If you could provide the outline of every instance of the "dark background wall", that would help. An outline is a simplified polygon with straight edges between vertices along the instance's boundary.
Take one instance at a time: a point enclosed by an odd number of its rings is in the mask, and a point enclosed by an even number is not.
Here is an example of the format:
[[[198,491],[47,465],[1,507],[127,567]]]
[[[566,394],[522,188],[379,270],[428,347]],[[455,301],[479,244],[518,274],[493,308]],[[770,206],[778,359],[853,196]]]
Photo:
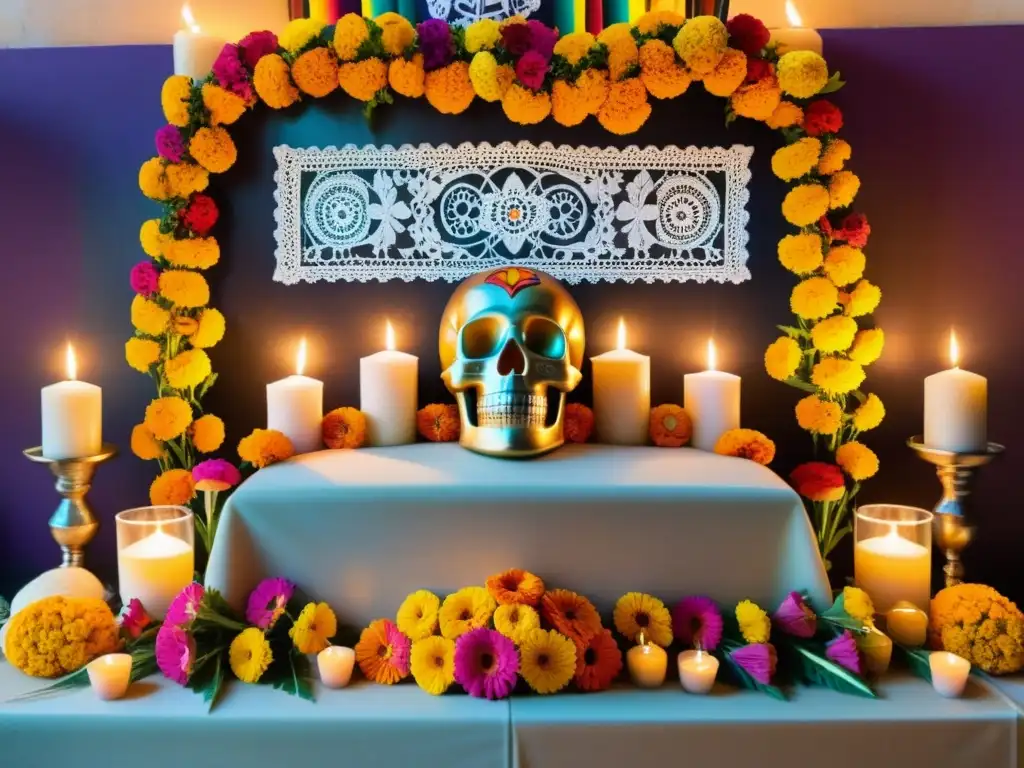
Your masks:
[[[1023,317],[1017,307],[1019,181],[1024,169],[1018,138],[1023,122],[1011,57],[1024,41],[1024,27],[830,31],[825,34],[826,56],[850,83],[835,99],[847,114],[844,135],[854,146],[853,167],[865,181],[857,204],[872,220],[868,275],[885,293],[876,321],[887,333],[886,355],[870,369],[867,387],[885,401],[890,417],[868,440],[882,458],[882,472],[863,491],[862,500],[932,505],[938,490],[932,472],[903,446],[921,428],[922,378],[946,365],[943,345],[951,324],[963,339],[965,366],[989,377],[991,437],[1009,443],[1008,456],[983,473],[975,503],[978,539],[966,558],[970,575],[1021,597],[1015,553],[1023,529],[1011,480],[1018,465],[1012,435],[1023,420],[1014,398],[1024,378],[1017,359]],[[419,103],[382,110],[371,130],[344,97],[274,116],[250,116],[233,132],[240,149],[239,165],[212,185],[226,215],[216,231],[225,257],[212,274],[214,301],[228,316],[228,337],[212,354],[221,379],[210,395],[210,408],[229,422],[229,445],[264,420],[263,385],[289,372],[293,345],[302,332],[311,336],[311,374],[326,380],[326,407],[358,403],[357,358],[380,348],[384,317],[395,320],[402,348],[421,357],[421,401],[444,399],[436,355],[436,323],[452,286],[425,283],[281,285],[273,282],[272,145],[519,140],[598,145],[747,143],[754,146],[750,239],[752,280],[739,286],[605,284],[573,288],[587,321],[588,356],[608,349],[620,313],[630,322],[631,346],[652,356],[653,402],[680,401],[682,372],[701,368],[704,340],[712,332],[720,346],[722,367],[743,376],[743,423],[771,434],[781,446],[775,469],[784,474],[810,451],[791,414],[798,393],[766,377],[760,359],[777,323],[788,322],[787,298],[792,279],[777,264],[774,245],[786,229],[778,208],[784,187],[770,174],[771,132],[743,120],[723,130],[721,105],[696,87],[684,99],[656,105],[654,117],[639,134],[620,141],[594,126],[567,131],[551,122],[531,129],[512,125],[495,106],[478,104],[461,120],[438,115]],[[123,364],[123,341],[130,335],[128,269],[140,258],[137,227],[158,209],[136,189],[137,166],[152,153],[152,132],[160,125],[159,88],[170,67],[169,47],[0,50],[0,226],[4,269],[0,321],[5,338],[0,395],[0,590],[9,592],[58,559],[45,522],[56,501],[49,474],[20,456],[20,450],[39,442],[38,388],[61,377],[60,346],[70,336],[82,352],[82,377],[104,387],[104,432],[124,453],[100,471],[91,498],[104,524],[89,553],[92,568],[109,581],[115,577],[113,513],[144,501],[153,469],[128,454],[128,435],[152,394],[148,381]],[[850,572],[849,539],[837,551],[836,579]],[[590,401],[586,380],[573,399]]]

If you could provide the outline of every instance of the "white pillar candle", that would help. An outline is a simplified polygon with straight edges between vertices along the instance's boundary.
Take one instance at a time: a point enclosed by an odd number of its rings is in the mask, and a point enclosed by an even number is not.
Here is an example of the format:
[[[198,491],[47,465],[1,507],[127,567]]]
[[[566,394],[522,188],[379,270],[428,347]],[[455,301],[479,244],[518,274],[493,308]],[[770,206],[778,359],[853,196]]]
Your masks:
[[[642,445],[648,442],[650,411],[650,357],[626,349],[626,332],[624,320],[620,319],[618,328],[617,349],[592,357],[593,397],[596,437],[600,443],[626,445]]]
[[[699,650],[688,650],[679,654],[677,662],[680,681],[683,689],[689,693],[700,694],[708,694],[713,687],[719,668],[719,661],[709,653]]]
[[[189,4],[185,3],[181,12],[186,28],[176,32],[173,37],[174,74],[187,76],[197,83],[203,79],[210,73],[213,64],[225,44],[224,40],[202,32],[192,14]]]
[[[741,377],[716,370],[716,353],[713,340],[708,340],[708,371],[684,375],[684,408],[691,419],[693,427],[691,445],[699,450],[712,451],[720,436],[730,430],[740,427]]]
[[[360,359],[360,410],[364,413],[367,422],[368,442],[369,446],[386,446],[413,443],[416,438],[416,415],[418,400],[417,380],[418,374],[418,357],[395,350],[394,330],[389,320],[386,325],[386,350]]]
[[[321,680],[326,687],[335,689],[344,687],[349,684],[353,670],[355,655],[354,649],[341,646],[330,646],[318,654],[317,659],[318,668]]]
[[[927,447],[948,451],[963,453],[983,451],[987,449],[987,381],[984,377],[958,368],[959,350],[955,334],[950,333],[950,357],[953,368],[930,376],[925,379],[925,407],[924,442]]]
[[[823,51],[823,42],[821,36],[816,30],[803,27],[802,20],[793,0],[786,0],[785,5],[786,14],[790,27],[770,30],[770,38],[769,45],[775,44],[779,56],[792,51],[811,51],[821,55]]]
[[[41,391],[42,455],[50,459],[70,459],[100,454],[102,442],[102,389],[96,385],[76,380],[76,362],[73,347],[69,344],[66,351],[67,380],[44,387]]]
[[[931,559],[929,549],[917,543],[901,537],[894,528],[886,535],[859,540],[854,547],[855,583],[872,598],[876,613],[885,613],[900,601],[908,601],[915,605],[930,605]]]
[[[303,337],[299,345],[297,356],[297,373],[267,385],[267,428],[277,430],[288,436],[298,454],[313,452],[322,449],[323,391],[323,382],[303,375],[306,361],[306,341]]]
[[[118,568],[121,600],[126,606],[132,598],[139,598],[147,612],[153,619],[162,619],[174,598],[193,581],[194,567],[194,548],[180,538],[158,531],[118,551]]]
[[[87,673],[92,690],[100,700],[113,700],[122,698],[128,690],[132,667],[132,658],[130,654],[124,653],[114,653],[101,656],[89,663]]]
[[[930,654],[929,661],[933,687],[941,695],[948,698],[956,698],[962,696],[971,668],[970,662],[960,656],[944,651],[938,651]]]

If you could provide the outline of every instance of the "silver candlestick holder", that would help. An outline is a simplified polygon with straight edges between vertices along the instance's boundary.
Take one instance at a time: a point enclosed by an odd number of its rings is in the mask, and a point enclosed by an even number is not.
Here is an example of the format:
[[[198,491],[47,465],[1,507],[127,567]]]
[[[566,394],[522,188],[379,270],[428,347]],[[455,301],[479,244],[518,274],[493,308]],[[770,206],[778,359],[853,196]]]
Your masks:
[[[967,513],[974,475],[978,469],[988,464],[1004,451],[1004,446],[990,441],[985,450],[965,453],[941,450],[924,445],[922,435],[908,439],[908,445],[920,458],[936,467],[936,473],[942,488],[942,496],[934,508],[933,536],[935,544],[943,551],[946,561],[943,568],[946,588],[963,583],[964,571],[961,554],[974,538],[975,526],[970,524]]]
[[[83,567],[84,549],[93,538],[99,525],[85,499],[98,465],[117,455],[117,449],[113,444],[104,443],[99,454],[79,458],[53,459],[43,456],[41,447],[25,449],[23,453],[31,461],[48,465],[57,480],[55,486],[62,500],[48,522],[52,536],[62,550],[62,567]]]

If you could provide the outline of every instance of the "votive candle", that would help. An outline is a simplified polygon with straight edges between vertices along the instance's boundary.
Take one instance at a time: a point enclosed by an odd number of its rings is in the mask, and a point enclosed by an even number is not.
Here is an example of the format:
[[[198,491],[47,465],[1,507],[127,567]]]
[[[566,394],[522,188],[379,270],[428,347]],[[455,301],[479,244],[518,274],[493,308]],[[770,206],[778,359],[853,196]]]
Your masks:
[[[713,686],[719,669],[719,660],[712,655],[702,650],[686,650],[679,654],[677,662],[680,681],[684,690],[690,693],[703,695],[709,693]]]
[[[934,689],[941,695],[948,698],[957,698],[963,694],[971,668],[970,662],[955,654],[944,651],[932,652],[929,658],[929,663]]]
[[[124,653],[114,653],[101,656],[90,662],[87,668],[87,673],[92,690],[100,700],[113,700],[122,698],[126,693],[130,684],[132,665],[132,658],[130,654]]]
[[[318,654],[317,659],[318,668],[321,680],[326,687],[336,689],[345,687],[349,684],[353,670],[355,658],[354,649],[342,646],[330,646]]]
[[[639,643],[627,652],[627,665],[632,682],[639,687],[646,688],[657,688],[663,686],[667,672],[667,653],[659,646],[647,642],[642,632]]]

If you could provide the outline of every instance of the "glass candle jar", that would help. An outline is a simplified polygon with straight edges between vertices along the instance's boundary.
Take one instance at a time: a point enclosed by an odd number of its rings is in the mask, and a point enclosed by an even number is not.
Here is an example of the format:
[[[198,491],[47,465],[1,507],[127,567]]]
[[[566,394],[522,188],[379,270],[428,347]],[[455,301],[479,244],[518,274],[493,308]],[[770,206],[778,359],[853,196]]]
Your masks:
[[[116,522],[120,595],[125,606],[132,598],[138,598],[149,615],[155,619],[163,619],[172,600],[194,579],[194,529],[193,514],[188,508],[176,506],[152,506],[125,510],[116,515]]]
[[[876,613],[884,614],[900,601],[906,601],[926,612],[929,608],[931,592],[932,513],[924,509],[897,505],[876,504],[859,507],[855,514],[855,540],[854,563],[856,584],[867,592],[872,599]]]

